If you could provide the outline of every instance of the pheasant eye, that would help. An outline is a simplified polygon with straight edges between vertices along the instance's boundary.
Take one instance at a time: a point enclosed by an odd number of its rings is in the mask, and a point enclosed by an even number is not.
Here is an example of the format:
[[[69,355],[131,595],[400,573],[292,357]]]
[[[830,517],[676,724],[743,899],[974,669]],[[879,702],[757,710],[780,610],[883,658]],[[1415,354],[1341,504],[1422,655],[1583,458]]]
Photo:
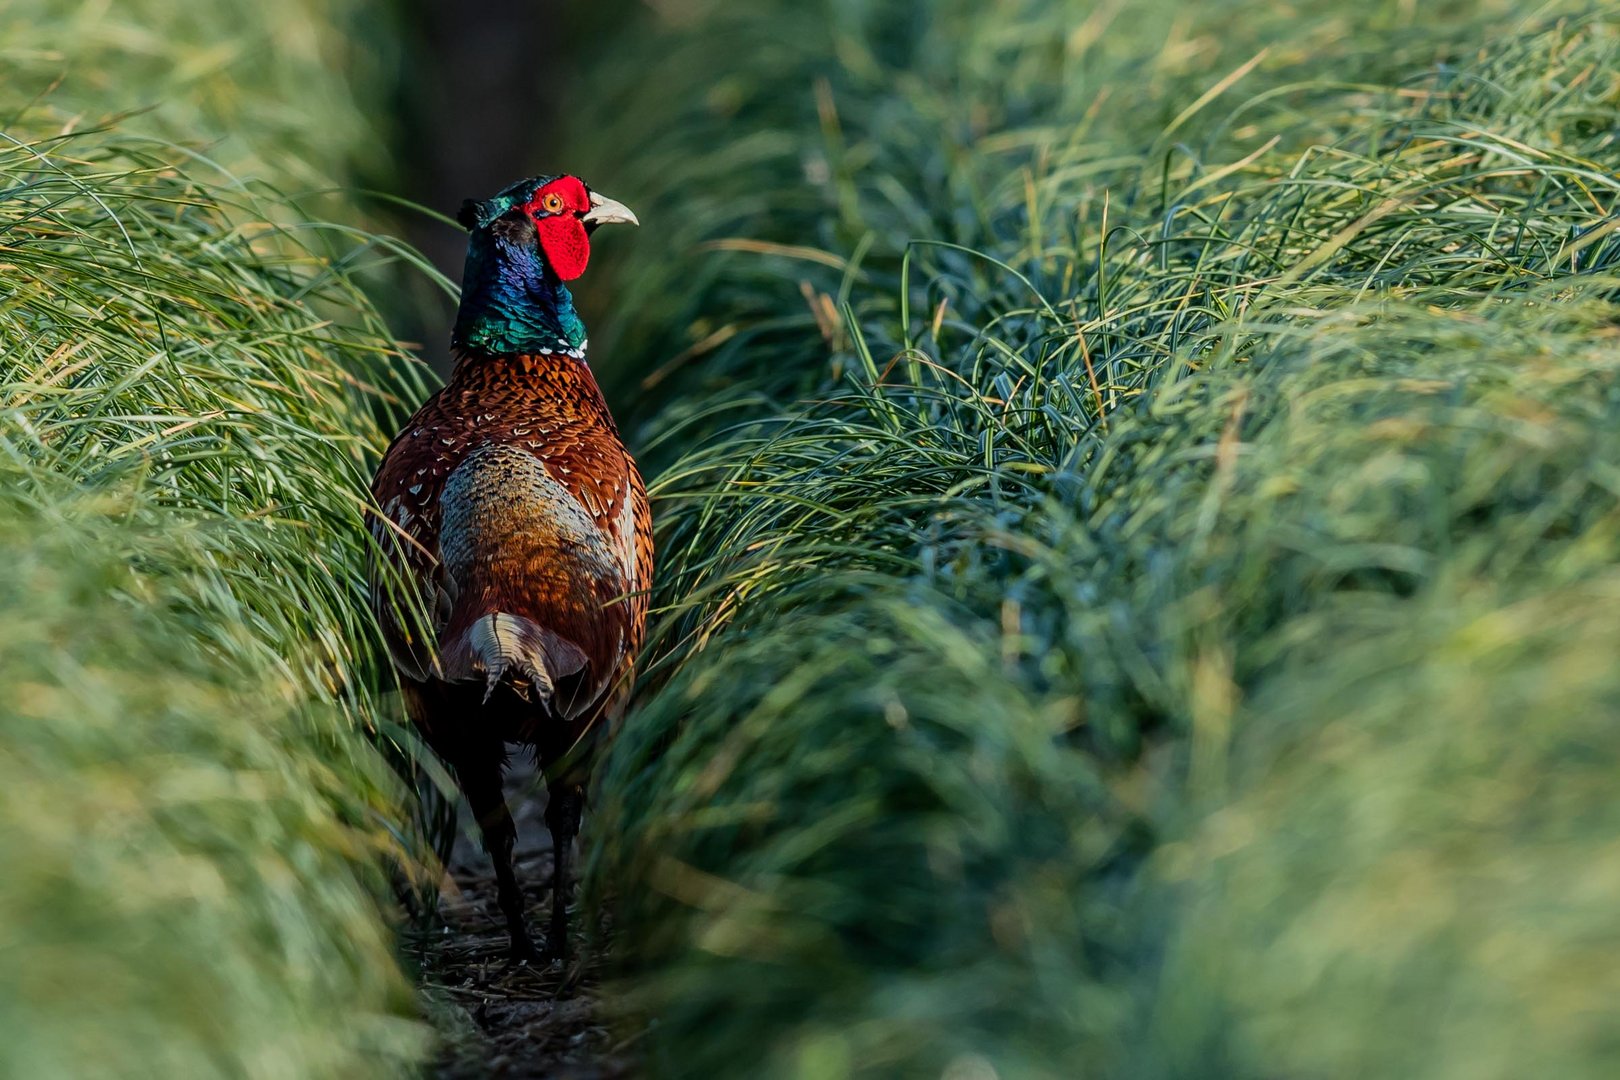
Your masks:
[[[554,214],[560,212],[564,206],[564,202],[561,196],[556,193],[549,193],[542,197],[541,206],[546,212]]]

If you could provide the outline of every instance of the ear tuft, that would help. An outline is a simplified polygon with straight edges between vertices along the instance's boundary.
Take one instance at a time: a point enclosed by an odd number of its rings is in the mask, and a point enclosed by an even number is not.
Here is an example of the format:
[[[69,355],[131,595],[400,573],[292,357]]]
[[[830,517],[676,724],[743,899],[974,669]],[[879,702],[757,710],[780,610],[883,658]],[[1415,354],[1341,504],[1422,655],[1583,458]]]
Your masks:
[[[510,200],[499,196],[481,201],[469,199],[464,201],[455,219],[469,231],[488,226],[511,208]]]

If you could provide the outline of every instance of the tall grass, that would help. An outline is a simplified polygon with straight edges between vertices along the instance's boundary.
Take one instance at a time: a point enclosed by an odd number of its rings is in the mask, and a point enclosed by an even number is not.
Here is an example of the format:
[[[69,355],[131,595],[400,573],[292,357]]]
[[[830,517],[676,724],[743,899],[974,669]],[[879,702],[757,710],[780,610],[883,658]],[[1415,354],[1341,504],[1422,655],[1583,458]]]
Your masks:
[[[399,786],[366,735],[391,736],[362,589],[365,481],[386,425],[421,394],[421,377],[354,283],[356,270],[397,255],[346,223],[322,224],[273,191],[331,182],[343,165],[342,142],[364,127],[363,108],[311,43],[335,40],[343,11],[323,5],[141,5],[10,5],[0,17],[0,54],[15,66],[0,96],[0,290],[0,678],[0,1042],[0,1074],[20,1076],[397,1076],[421,1056],[424,1041],[392,949],[383,867],[413,853]],[[150,104],[154,111],[119,122],[118,111]]]
[[[399,58],[393,5],[367,0],[303,0],[271,5],[234,0],[193,3],[182,0],[10,0],[0,14],[0,57],[7,69],[6,127],[17,123],[24,112],[37,125],[50,119],[73,131],[117,121],[123,131],[182,143],[241,177],[274,186],[287,194],[305,196],[346,182],[353,176],[372,177],[388,169],[389,113],[385,107]]]
[[[1615,204],[1620,158],[1620,21],[1567,4],[1522,17],[1505,4],[1086,5],[932,4],[915,16],[878,4],[666,6],[601,85],[598,137],[577,152],[645,214],[640,249],[614,269],[619,326],[592,334],[660,472],[661,614],[645,696],[603,769],[593,882],[614,894],[624,1002],[644,1022],[654,1071],[667,1075],[1608,1075],[1616,1068],[1610,730],[1620,701],[1612,616],[1620,539]]]

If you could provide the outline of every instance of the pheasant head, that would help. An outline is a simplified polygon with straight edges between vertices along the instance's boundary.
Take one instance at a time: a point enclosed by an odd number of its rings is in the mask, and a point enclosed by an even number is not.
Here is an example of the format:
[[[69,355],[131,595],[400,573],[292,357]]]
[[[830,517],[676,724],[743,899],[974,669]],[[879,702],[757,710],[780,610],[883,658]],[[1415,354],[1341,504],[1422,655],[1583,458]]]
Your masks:
[[[453,348],[493,354],[563,353],[583,360],[587,336],[565,283],[581,276],[589,261],[592,234],[599,225],[618,222],[640,224],[634,214],[621,204],[592,191],[576,177],[565,175],[532,178],[515,183],[489,199],[465,201],[457,218],[470,232],[460,308],[452,337]]]

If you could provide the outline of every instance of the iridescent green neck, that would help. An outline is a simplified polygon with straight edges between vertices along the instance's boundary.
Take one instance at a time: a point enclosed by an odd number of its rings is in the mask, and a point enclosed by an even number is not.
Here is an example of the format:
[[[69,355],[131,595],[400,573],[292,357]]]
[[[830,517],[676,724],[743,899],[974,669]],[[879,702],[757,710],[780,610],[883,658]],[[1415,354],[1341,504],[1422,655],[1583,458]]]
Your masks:
[[[587,332],[574,307],[570,292],[541,256],[531,226],[525,222],[506,229],[501,221],[496,228],[474,230],[469,239],[461,301],[452,339],[453,348],[496,354],[560,353],[583,359]]]

